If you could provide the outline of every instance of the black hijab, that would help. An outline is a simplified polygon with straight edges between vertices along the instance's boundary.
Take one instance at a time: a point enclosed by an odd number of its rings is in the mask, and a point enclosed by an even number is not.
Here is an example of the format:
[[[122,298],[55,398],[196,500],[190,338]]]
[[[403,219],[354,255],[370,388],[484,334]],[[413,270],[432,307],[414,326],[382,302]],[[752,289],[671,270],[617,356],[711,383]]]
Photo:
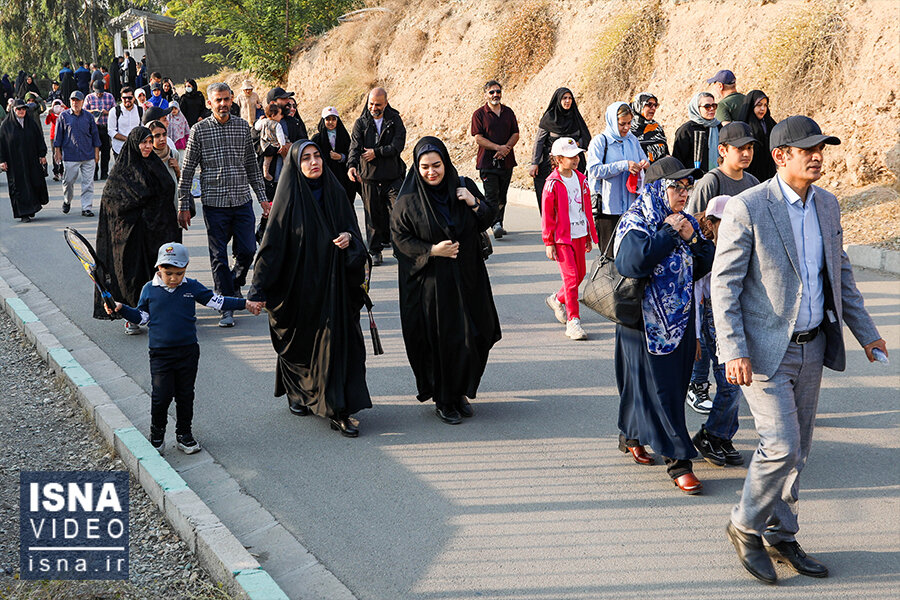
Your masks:
[[[579,110],[573,93],[569,88],[561,87],[556,90],[539,123],[539,127],[557,136],[566,136],[573,137],[581,144],[587,144],[590,140],[590,134],[587,126]],[[561,102],[563,97],[568,92],[572,97],[572,106],[567,110],[563,108]]]
[[[102,195],[96,241],[96,248],[101,270],[100,276],[106,281],[109,290],[117,300],[136,307],[143,285],[153,277],[156,254],[161,244],[179,239],[180,233],[173,201],[176,185],[162,161],[152,152],[145,158],[140,150],[141,141],[152,138],[150,130],[144,127],[136,127],[130,132],[110,174]],[[94,318],[108,319],[99,295],[95,294]]]
[[[16,78],[15,83],[15,88],[17,91],[21,87],[25,80],[26,74],[25,70],[20,70]]]
[[[769,142],[772,129],[776,124],[767,106],[766,113],[762,119],[757,118],[753,110],[757,102],[764,98],[768,100],[768,96],[762,90],[753,90],[746,95],[740,111],[740,119],[748,124],[752,134],[758,143],[754,153],[754,157],[747,171],[756,177],[761,182],[768,180],[776,174],[776,167],[769,148]]]
[[[70,97],[72,92],[77,90],[77,87],[72,70],[68,70],[63,72],[61,77],[60,84],[61,98],[66,105],[70,102]]]
[[[335,141],[337,152],[341,149],[349,150],[351,139],[347,130],[340,117],[337,115],[337,125],[334,131],[336,132],[336,141]],[[325,124],[325,119],[321,117],[316,129],[319,135],[319,139],[322,143],[326,143],[328,140],[328,130]]]

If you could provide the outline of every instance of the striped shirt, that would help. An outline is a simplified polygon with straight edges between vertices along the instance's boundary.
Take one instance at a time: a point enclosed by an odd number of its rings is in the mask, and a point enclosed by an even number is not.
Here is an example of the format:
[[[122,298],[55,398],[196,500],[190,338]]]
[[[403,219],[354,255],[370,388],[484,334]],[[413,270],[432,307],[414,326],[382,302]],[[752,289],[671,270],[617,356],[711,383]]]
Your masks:
[[[197,167],[201,169],[200,178],[202,205],[222,208],[242,206],[251,200],[250,190],[251,186],[259,202],[267,202],[261,171],[250,138],[248,123],[239,117],[232,115],[225,123],[220,123],[213,117],[206,118],[196,123],[191,129],[185,152],[178,193],[180,212],[189,210],[192,181]]]

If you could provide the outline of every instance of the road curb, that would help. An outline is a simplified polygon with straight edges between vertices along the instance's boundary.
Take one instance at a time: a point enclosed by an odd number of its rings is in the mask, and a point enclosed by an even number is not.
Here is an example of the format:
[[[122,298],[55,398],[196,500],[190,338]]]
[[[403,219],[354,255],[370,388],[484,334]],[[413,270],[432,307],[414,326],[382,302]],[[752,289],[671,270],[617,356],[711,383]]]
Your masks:
[[[79,404],[90,416],[107,444],[112,447],[179,535],[214,579],[235,596],[249,600],[288,600],[288,596],[233,534],[189,487],[186,482],[150,444],[84,367],[43,324],[27,302],[14,291],[13,286],[26,288],[29,295],[46,297],[0,253],[0,267],[5,274],[0,274],[0,300],[3,308],[40,355],[74,393]]]

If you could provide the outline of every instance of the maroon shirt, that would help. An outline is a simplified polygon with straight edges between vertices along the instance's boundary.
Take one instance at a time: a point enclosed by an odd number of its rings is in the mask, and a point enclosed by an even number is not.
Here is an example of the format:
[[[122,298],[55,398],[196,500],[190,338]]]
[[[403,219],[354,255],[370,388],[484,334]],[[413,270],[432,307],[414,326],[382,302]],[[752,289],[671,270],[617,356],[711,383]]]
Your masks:
[[[506,144],[514,133],[519,133],[518,123],[513,110],[506,106],[501,104],[500,114],[496,115],[487,103],[473,113],[471,125],[472,136],[481,135],[495,144]],[[492,162],[495,152],[479,145],[476,163],[476,169],[486,169],[493,168]],[[511,169],[517,165],[513,150],[504,158],[504,168]]]

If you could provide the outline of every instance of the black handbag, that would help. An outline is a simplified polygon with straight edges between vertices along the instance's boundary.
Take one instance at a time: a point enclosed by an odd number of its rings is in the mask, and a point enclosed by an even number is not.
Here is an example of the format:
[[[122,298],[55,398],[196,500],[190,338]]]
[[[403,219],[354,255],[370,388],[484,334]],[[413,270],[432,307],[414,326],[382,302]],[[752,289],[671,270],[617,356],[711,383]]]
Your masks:
[[[643,329],[642,303],[643,293],[649,278],[632,278],[623,276],[617,271],[614,259],[609,256],[616,235],[612,235],[604,252],[594,260],[584,290],[582,300],[583,304],[611,321],[633,329]]]

